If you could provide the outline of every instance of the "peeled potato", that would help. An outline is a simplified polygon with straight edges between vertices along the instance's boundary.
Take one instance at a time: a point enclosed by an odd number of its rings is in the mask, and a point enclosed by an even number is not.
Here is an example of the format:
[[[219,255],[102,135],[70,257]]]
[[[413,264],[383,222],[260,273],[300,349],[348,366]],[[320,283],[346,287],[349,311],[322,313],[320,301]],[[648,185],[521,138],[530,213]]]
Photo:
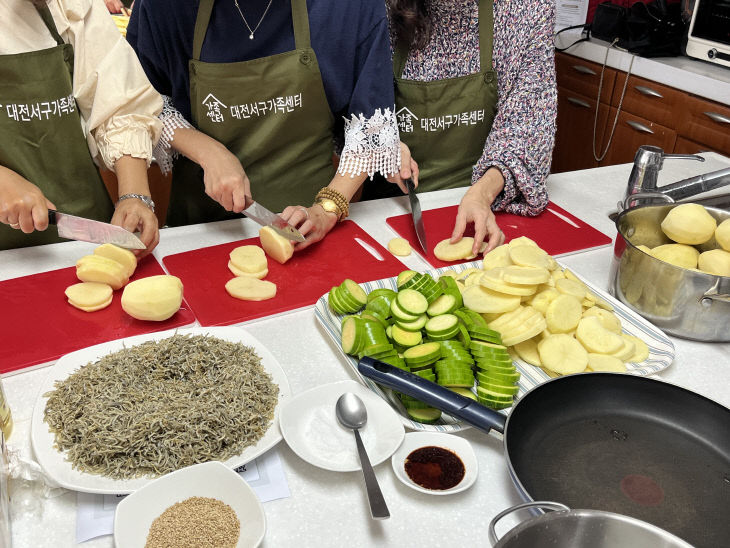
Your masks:
[[[538,344],[534,337],[519,343],[514,345],[515,350],[520,358],[525,362],[538,367],[542,366],[537,346]]]
[[[235,266],[229,260],[228,265],[229,270],[236,276],[248,276],[260,279],[263,279],[269,273],[268,268],[264,268],[263,270],[256,272],[247,272],[239,269]]]
[[[156,275],[133,281],[126,286],[121,298],[121,304],[124,311],[132,317],[140,320],[157,321],[163,321],[174,315],[179,309],[182,303],[183,287],[181,280],[175,276],[167,275]]]
[[[507,312],[515,309],[520,306],[520,297],[498,293],[481,286],[477,284],[467,287],[463,290],[462,295],[464,305],[474,311],[481,313],[486,313]]]
[[[611,356],[602,354],[588,353],[588,367],[593,371],[616,372],[626,372],[626,365],[618,358]]]
[[[243,300],[256,301],[260,301],[273,298],[276,294],[277,287],[274,283],[251,277],[237,277],[228,281],[225,286],[226,291],[233,297]]]
[[[102,256],[116,261],[124,266],[126,270],[126,274],[127,278],[131,277],[136,269],[137,263],[137,258],[130,250],[119,247],[113,244],[106,243],[108,244],[103,244],[94,249],[94,254]]]
[[[510,255],[510,247],[506,244],[504,244],[495,248],[485,255],[483,259],[483,269],[487,271],[497,267],[503,267],[513,264]]]
[[[395,255],[400,256],[407,256],[411,254],[412,250],[410,243],[404,238],[397,237],[392,239],[388,243],[388,247],[389,251]]]
[[[259,231],[259,235],[262,246],[267,255],[282,264],[288,261],[292,256],[294,252],[293,243],[279,234],[268,226],[264,226]]]
[[[529,296],[534,295],[537,285],[527,285],[511,284],[503,280],[503,267],[497,267],[483,272],[479,279],[479,283],[483,286],[498,292],[510,295]]]
[[[666,244],[652,248],[652,256],[660,260],[682,268],[693,269],[697,267],[697,263],[699,256],[699,251],[692,246],[676,243],[678,244]]]
[[[701,204],[686,203],[673,207],[666,216],[661,224],[662,231],[672,240],[680,244],[694,245],[703,244],[712,238],[717,227],[717,222],[707,211]]]
[[[571,336],[566,334],[555,334],[543,338],[538,344],[538,351],[540,359],[544,367],[556,373],[563,374],[569,374],[578,373],[584,371],[588,364],[588,353],[584,347],[575,339]]]
[[[112,301],[113,290],[109,285],[95,282],[82,282],[67,287],[65,291],[69,304],[83,311],[90,312],[102,309],[108,306]]]
[[[268,264],[265,252],[261,247],[254,245],[246,245],[237,247],[230,252],[229,256],[230,260],[229,264],[238,270],[247,273],[258,273],[268,268]]]
[[[568,278],[566,274],[566,278],[555,280],[555,288],[561,293],[571,295],[582,301],[588,293],[587,288],[583,283],[577,280]]]
[[[571,295],[563,294],[551,301],[547,308],[545,316],[547,328],[553,333],[566,333],[576,329],[581,318],[583,310],[582,306],[579,300]]]
[[[539,311],[544,315],[546,314],[548,306],[551,302],[561,294],[554,288],[549,287],[544,289],[535,295],[529,302],[531,306]]]
[[[95,282],[110,285],[114,290],[122,288],[128,282],[127,269],[125,266],[115,260],[99,255],[86,255],[77,261],[76,266],[76,272],[77,278],[83,282]]]
[[[527,266],[547,269],[551,264],[548,258],[549,256],[545,251],[538,247],[531,245],[526,244],[522,245],[509,246],[509,250],[510,258],[515,265],[522,266]]]
[[[630,358],[635,354],[636,348],[633,340],[628,338],[622,334],[621,336],[623,340],[623,345],[620,349],[615,352],[611,353],[611,355],[619,359],[623,362],[629,361]]]
[[[597,305],[584,311],[582,315],[584,317],[595,316],[599,318],[603,327],[617,334],[621,334],[622,328],[620,320],[611,312],[598,307]]]
[[[715,231],[715,239],[720,247],[726,251],[730,251],[730,218],[721,222],[717,227]]]
[[[550,272],[545,268],[539,268],[527,266],[523,266],[511,265],[513,266],[504,267],[502,277],[505,282],[524,285],[535,285],[547,282],[550,278]]]
[[[434,254],[439,260],[446,261],[454,261],[463,259],[471,255],[474,241],[473,237],[463,237],[457,242],[452,244],[449,239],[442,240],[434,247]]]
[[[647,344],[641,339],[637,337],[631,335],[623,334],[622,336],[631,340],[634,342],[635,348],[634,354],[626,361],[636,363],[642,362],[649,357],[649,349]]]
[[[730,252],[720,249],[714,249],[700,253],[698,260],[698,266],[701,271],[720,276],[726,276],[730,277]]]
[[[576,339],[590,352],[602,354],[610,354],[619,350],[624,346],[624,339],[619,335],[606,329],[602,324],[599,318],[594,316],[590,316],[581,319],[576,330]]]
[[[537,243],[531,239],[525,236],[521,236],[510,240],[507,245],[510,247],[514,247],[522,245],[528,245],[538,247]]]

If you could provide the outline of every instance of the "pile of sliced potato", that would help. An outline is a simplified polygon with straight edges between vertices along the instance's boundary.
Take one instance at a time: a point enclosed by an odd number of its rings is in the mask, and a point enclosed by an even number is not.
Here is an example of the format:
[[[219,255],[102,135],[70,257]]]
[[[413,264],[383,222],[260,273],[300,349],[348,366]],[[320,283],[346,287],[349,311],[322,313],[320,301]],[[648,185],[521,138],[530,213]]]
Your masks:
[[[526,362],[558,374],[568,374],[586,371],[626,371],[625,362],[640,362],[648,358],[648,347],[642,340],[623,333],[620,320],[613,312],[612,306],[593,292],[567,269],[561,269],[555,260],[530,239],[522,237],[496,248],[484,256],[482,269],[472,268],[459,273],[450,270],[443,274],[455,277],[462,294],[464,306],[483,315],[490,328],[500,333],[504,345],[512,348],[517,355]]]
[[[258,301],[270,299],[276,295],[277,286],[271,282],[262,280],[268,273],[268,263],[265,251],[261,247],[253,245],[245,245],[233,249],[229,255],[228,269],[236,276],[225,284],[225,288],[229,295],[240,300]],[[262,244],[266,240],[266,236],[262,236]],[[272,233],[279,237],[277,233]]]

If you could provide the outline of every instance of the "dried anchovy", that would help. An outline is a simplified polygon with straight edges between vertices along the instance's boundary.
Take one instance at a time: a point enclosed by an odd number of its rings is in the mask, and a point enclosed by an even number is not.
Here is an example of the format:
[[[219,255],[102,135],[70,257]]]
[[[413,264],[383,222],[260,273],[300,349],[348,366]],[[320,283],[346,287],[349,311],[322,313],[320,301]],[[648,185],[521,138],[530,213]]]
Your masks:
[[[54,390],[48,392],[44,418],[55,435],[55,448],[64,452],[74,468],[84,472],[120,479],[161,475],[193,464],[214,460],[226,460],[261,439],[273,420],[279,390],[263,367],[253,348],[208,336],[177,335],[158,341],[151,341],[113,353],[80,368],[64,380],[56,382]]]

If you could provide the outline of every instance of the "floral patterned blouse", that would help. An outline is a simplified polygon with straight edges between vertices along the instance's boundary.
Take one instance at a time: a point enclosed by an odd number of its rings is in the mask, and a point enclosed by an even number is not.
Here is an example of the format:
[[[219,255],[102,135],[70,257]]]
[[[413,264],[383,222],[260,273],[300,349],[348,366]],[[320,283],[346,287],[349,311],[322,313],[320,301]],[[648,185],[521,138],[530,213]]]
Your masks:
[[[555,134],[557,106],[553,37],[555,18],[554,0],[494,0],[494,33],[493,64],[498,76],[498,102],[497,113],[481,157],[473,168],[472,182],[476,181],[492,166],[499,168],[505,177],[504,189],[491,208],[521,215],[537,215],[547,206],[548,198],[545,183],[550,167]],[[426,81],[462,76],[480,71],[478,28],[478,0],[429,0],[429,11],[432,21],[432,35],[425,49],[411,51],[403,72],[403,79]]]

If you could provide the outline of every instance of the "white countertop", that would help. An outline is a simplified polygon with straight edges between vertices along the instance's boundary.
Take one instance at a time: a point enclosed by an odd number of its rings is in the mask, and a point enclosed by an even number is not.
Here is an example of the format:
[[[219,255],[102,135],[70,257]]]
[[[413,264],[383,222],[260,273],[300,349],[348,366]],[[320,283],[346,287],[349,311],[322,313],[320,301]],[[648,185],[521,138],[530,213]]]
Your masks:
[[[685,56],[653,58],[636,57],[631,68],[631,74],[659,83],[708,99],[716,101],[730,106],[730,68],[720,65]],[[596,63],[603,64],[609,42],[592,39],[571,47],[564,52]],[[628,71],[632,55],[626,51],[611,47],[606,65],[624,72]],[[558,36],[555,44],[559,47],[565,47],[581,37],[574,31],[566,31]]]
[[[487,544],[487,527],[492,517],[505,508],[521,502],[508,477],[501,440],[471,428],[459,434],[471,442],[477,454],[480,474],[474,486],[462,493],[438,498],[408,489],[396,479],[389,460],[374,468],[392,514],[390,521],[371,521],[360,474],[327,472],[300,460],[283,441],[278,446],[292,496],[264,504],[268,528],[263,546],[339,547],[392,546],[434,547]],[[314,386],[350,378],[350,373],[316,321],[311,307],[273,318],[246,323],[245,328],[269,348],[285,370],[294,395]],[[613,238],[616,232],[607,215],[623,195],[630,168],[629,164],[551,175],[547,183],[552,201]],[[676,348],[675,362],[659,375],[663,380],[680,385],[730,407],[730,343],[701,343],[672,338]],[[68,492],[61,496],[42,500],[37,514],[12,522],[14,548],[66,547],[75,545],[76,493]],[[253,236],[258,230],[248,219],[163,230],[155,256],[159,259],[169,254]],[[0,252],[0,280],[73,265],[78,257],[91,250],[90,244],[73,242],[35,248]],[[32,407],[47,369],[37,369],[7,377],[3,381],[16,426],[9,444],[30,459],[29,430]],[[395,235],[384,221],[385,217],[408,212],[407,198],[352,204],[350,217],[384,245]],[[561,262],[599,287],[607,287],[612,246],[560,258]],[[660,177],[660,185],[688,176],[729,166],[730,159],[708,153],[706,163],[667,161]],[[428,209],[457,204],[465,189],[458,189],[421,194],[422,208]],[[113,546],[111,535],[84,543],[90,548]],[[403,260],[409,267],[424,270],[429,266],[413,255]],[[305,343],[308,352],[300,351]]]

